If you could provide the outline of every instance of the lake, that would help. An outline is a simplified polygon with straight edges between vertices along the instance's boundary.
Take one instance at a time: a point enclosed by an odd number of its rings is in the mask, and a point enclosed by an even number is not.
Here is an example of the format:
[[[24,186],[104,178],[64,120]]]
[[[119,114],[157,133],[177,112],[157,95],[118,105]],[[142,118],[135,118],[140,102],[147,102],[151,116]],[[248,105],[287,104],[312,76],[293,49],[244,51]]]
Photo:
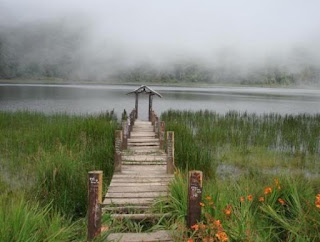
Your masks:
[[[242,112],[255,113],[259,114],[266,113],[295,114],[305,113],[310,114],[320,113],[320,89],[313,89],[265,88],[255,87],[213,87],[203,88],[156,86],[152,86],[152,88],[162,94],[163,98],[154,97],[153,102],[154,110],[159,114],[169,109],[188,110],[194,110],[207,109],[221,113],[225,113],[231,110]],[[52,113],[63,112],[75,114],[92,114],[114,109],[119,116],[125,108],[129,113],[134,107],[134,95],[126,95],[126,93],[133,90],[140,85],[82,85],[26,84],[0,84],[0,110],[7,110],[11,111],[24,110],[29,110],[43,112],[48,114]],[[139,102],[139,117],[143,119],[147,119],[148,101],[148,95],[140,95]]]

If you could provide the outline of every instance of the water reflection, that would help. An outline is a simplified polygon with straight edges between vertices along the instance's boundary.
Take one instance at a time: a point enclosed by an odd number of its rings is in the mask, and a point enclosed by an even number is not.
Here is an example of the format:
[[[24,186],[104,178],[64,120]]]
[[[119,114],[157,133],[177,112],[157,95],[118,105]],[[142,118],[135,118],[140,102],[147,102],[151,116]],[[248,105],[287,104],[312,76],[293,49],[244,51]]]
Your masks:
[[[207,109],[221,113],[223,113],[233,110],[242,112],[246,111],[250,113],[254,112],[259,114],[272,112],[284,114],[292,114],[305,113],[314,114],[320,112],[320,90],[273,88],[242,88],[234,87],[194,88],[166,87],[154,86],[153,88],[158,91],[163,95],[162,99],[155,97],[153,103],[155,111],[159,113],[169,109],[192,110]],[[47,113],[62,112],[82,114],[91,113],[96,113],[114,109],[119,116],[124,109],[130,111],[134,106],[134,95],[127,95],[125,94],[138,86],[122,85],[40,85],[0,84],[0,110],[8,110],[12,111],[21,110],[31,110]],[[148,101],[147,96],[141,95],[139,105],[139,114],[140,118],[147,119]]]

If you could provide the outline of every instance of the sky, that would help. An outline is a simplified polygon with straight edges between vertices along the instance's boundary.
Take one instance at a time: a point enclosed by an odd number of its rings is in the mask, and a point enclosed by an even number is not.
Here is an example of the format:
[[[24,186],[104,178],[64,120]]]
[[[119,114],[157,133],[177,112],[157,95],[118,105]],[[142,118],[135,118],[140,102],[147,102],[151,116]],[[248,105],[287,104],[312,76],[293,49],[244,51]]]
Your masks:
[[[70,28],[80,26],[87,37],[83,49],[88,55],[95,53],[91,58],[108,58],[119,57],[123,63],[128,62],[150,61],[159,65],[173,61],[189,59],[197,59],[210,63],[216,63],[220,61],[227,63],[246,63],[250,65],[272,59],[285,62],[290,52],[297,48],[304,48],[315,56],[313,61],[320,61],[320,0],[226,0],[222,1],[208,0],[199,1],[177,0],[163,0],[159,1],[151,0],[119,0],[115,1],[101,0],[82,1],[74,0],[0,0],[0,27],[55,21],[61,21]]]

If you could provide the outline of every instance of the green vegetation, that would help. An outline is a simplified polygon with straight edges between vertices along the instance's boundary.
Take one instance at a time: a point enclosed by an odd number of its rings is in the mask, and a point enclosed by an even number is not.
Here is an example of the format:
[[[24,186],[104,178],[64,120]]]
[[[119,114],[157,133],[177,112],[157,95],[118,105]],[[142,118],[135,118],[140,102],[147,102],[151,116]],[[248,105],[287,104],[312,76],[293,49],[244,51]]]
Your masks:
[[[320,115],[313,115],[284,116],[273,114],[259,116],[232,112],[223,115],[205,111],[193,112],[169,111],[161,115],[166,124],[166,129],[175,131],[175,156],[176,164],[183,172],[177,172],[176,178],[171,185],[169,198],[157,201],[156,211],[172,213],[171,222],[177,228],[184,228],[187,205],[187,182],[185,170],[197,169],[204,171],[203,219],[196,225],[192,231],[182,230],[176,235],[180,239],[183,235],[186,241],[189,237],[206,241],[222,241],[227,237],[232,241],[316,241],[320,236],[320,196],[319,155]],[[219,172],[219,166],[229,165],[232,169],[232,174]]]
[[[43,114],[24,112],[11,113],[7,112],[0,112],[0,170],[1,174],[0,181],[0,219],[1,229],[7,233],[1,233],[5,241],[55,241],[78,240],[86,237],[82,218],[86,216],[87,196],[87,171],[92,170],[103,170],[106,183],[113,173],[113,142],[114,132],[117,127],[116,119],[113,113],[105,113],[98,116],[72,116],[61,114],[47,116]]]
[[[170,189],[171,194],[168,199],[159,200],[157,206],[159,211],[172,213],[171,222],[177,228],[181,228],[176,233],[177,238],[186,240],[190,237],[204,241],[225,241],[217,238],[227,236],[230,241],[317,241],[320,234],[320,208],[316,207],[315,203],[317,200],[320,207],[320,194],[316,197],[320,190],[320,178],[312,181],[306,179],[300,176],[292,178],[286,175],[278,177],[260,174],[252,174],[249,176],[242,176],[236,179],[205,179],[204,182],[202,210],[203,214],[202,221],[195,225],[193,230],[182,229],[185,223],[185,216],[187,209],[187,184],[186,173],[178,173],[176,178],[172,183]]]
[[[274,114],[260,115],[231,112],[224,115],[206,111],[193,112],[169,111],[161,115],[166,124],[166,130],[175,131],[175,159],[178,169],[175,180],[170,184],[170,197],[156,201],[152,211],[157,212],[171,212],[170,218],[162,218],[154,227],[146,221],[139,223],[128,221],[122,221],[118,224],[112,223],[112,231],[150,231],[158,229],[173,229],[177,240],[197,239],[214,238],[213,242],[226,236],[232,241],[316,241],[320,235],[320,194],[320,164],[319,155],[320,115],[311,115],[283,116]],[[113,113],[107,113],[96,116],[72,116],[64,114],[48,115],[26,112],[0,112],[0,241],[80,241],[86,238],[85,222],[87,198],[87,170],[104,170],[105,184],[109,181],[113,172],[113,144],[114,132],[119,126]],[[204,171],[203,219],[191,231],[185,228],[185,217],[187,206],[187,187],[186,170],[196,169]],[[110,226],[110,217],[106,213],[103,224]],[[108,233],[104,233],[100,240],[105,239]]]
[[[240,169],[249,169],[253,170],[265,168],[285,168],[293,170],[308,170],[316,173],[320,172],[319,158],[320,150],[319,136],[320,132],[320,115],[302,115],[294,116],[290,115],[268,114],[260,116],[253,114],[231,112],[224,114],[219,114],[207,111],[190,112],[186,111],[169,111],[162,114],[162,118],[166,123],[166,129],[174,131],[176,136],[175,145],[176,156],[175,160],[177,166],[182,169],[188,168],[204,170],[207,175],[214,175],[212,168],[216,167],[220,164],[225,164],[233,165]]]

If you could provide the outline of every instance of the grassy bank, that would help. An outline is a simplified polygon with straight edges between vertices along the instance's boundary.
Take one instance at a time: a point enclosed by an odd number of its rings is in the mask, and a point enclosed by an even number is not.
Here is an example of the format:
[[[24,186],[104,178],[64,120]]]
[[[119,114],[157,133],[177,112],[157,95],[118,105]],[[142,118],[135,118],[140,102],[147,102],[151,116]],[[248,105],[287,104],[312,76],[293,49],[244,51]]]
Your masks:
[[[227,238],[232,241],[316,241],[320,236],[320,194],[320,162],[319,157],[320,115],[313,115],[284,116],[273,114],[259,116],[232,112],[223,115],[210,112],[191,112],[169,111],[161,115],[166,124],[166,129],[175,131],[175,158],[176,166],[181,170],[170,188],[171,193],[170,198],[158,203],[157,209],[163,212],[169,212],[173,214],[171,221],[176,228],[180,228],[180,233],[177,232],[177,237],[200,239],[211,241],[222,241]],[[203,217],[201,222],[194,226],[194,230],[188,231],[184,228],[187,205],[187,174],[183,171],[192,169],[202,170],[204,174]]]
[[[105,113],[98,116],[73,116],[61,114],[47,116],[39,113],[19,112],[14,113],[0,112],[0,192],[0,224],[4,224],[3,231],[13,232],[1,233],[0,241],[9,241],[7,235],[12,233],[12,240],[19,241],[28,241],[28,230],[30,236],[29,241],[65,241],[85,236],[84,225],[76,220],[85,217],[87,201],[87,171],[92,170],[103,170],[105,181],[109,180],[113,172],[113,142],[114,132],[117,126],[116,117],[111,113]]]

